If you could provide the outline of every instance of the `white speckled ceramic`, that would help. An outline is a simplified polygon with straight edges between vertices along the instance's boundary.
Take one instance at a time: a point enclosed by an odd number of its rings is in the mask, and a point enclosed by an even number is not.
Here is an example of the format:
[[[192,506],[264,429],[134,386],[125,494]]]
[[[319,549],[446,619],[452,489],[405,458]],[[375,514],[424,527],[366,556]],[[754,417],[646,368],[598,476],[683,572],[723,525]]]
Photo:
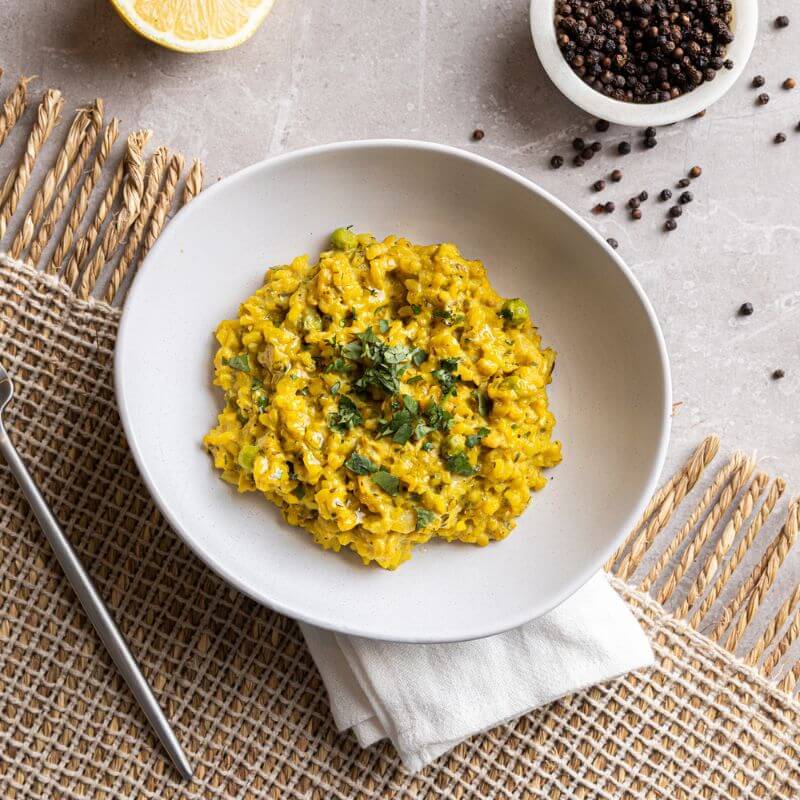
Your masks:
[[[151,251],[126,302],[116,351],[116,387],[124,428],[144,480],[173,527],[209,566],[248,595],[290,616],[337,631],[390,640],[433,642],[481,637],[511,628],[544,613],[577,589],[594,573],[631,528],[656,486],[669,433],[670,380],[664,342],[650,305],[624,262],[567,207],[526,179],[494,163],[455,148],[413,141],[378,140],[329,145],[291,153],[253,166],[209,188],[176,217]],[[483,259],[498,291],[527,299],[544,340],[559,352],[550,396],[565,457],[546,488],[535,496],[510,538],[486,548],[434,542],[417,550],[412,560],[392,573],[362,566],[354,554],[323,552],[305,531],[287,526],[262,495],[241,495],[219,479],[200,441],[214,422],[223,398],[211,385],[214,328],[221,319],[235,315],[239,302],[259,286],[266,268],[304,252],[316,257],[334,227],[350,224],[379,236],[398,231],[418,242],[455,241],[469,257]]]
[[[735,62],[732,70],[720,70],[713,81],[705,82],[691,92],[673,100],[654,104],[638,104],[616,101],[594,90],[575,74],[564,58],[557,44],[554,20],[556,0],[530,0],[530,24],[535,48],[540,61],[553,83],[568,99],[595,117],[619,124],[633,126],[651,126],[666,125],[688,118],[709,107],[723,96],[734,84],[742,72],[752,52],[758,25],[758,0],[734,0],[734,40],[729,46],[726,56]]]

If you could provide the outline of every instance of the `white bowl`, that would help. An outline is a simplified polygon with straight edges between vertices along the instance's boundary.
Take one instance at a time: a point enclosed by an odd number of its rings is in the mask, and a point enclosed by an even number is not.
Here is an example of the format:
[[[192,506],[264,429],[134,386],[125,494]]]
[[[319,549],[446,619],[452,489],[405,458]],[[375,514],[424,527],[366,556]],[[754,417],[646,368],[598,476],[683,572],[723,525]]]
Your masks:
[[[589,87],[568,65],[557,43],[554,17],[557,0],[530,0],[530,24],[535,48],[540,61],[551,80],[568,99],[594,117],[627,126],[653,126],[666,125],[688,118],[709,107],[723,96],[734,84],[742,72],[750,56],[756,36],[758,20],[757,0],[734,0],[733,25],[734,41],[728,46],[727,57],[734,61],[733,70],[721,69],[713,81],[703,83],[692,91],[676,99],[654,104],[638,104],[614,100]]]
[[[492,162],[450,147],[411,141],[369,141],[329,145],[288,154],[255,165],[207,189],[172,221],[146,260],[126,302],[116,350],[115,378],[120,411],[129,443],[148,488],[176,531],[211,568],[255,599],[290,616],[337,631],[390,640],[432,642],[483,637],[521,624],[554,607],[594,574],[633,525],[655,488],[665,453],[669,431],[670,381],[664,342],[650,305],[626,265],[577,215],[529,181]],[[200,441],[215,420],[223,398],[211,385],[214,328],[221,319],[235,316],[239,302],[260,286],[265,269],[305,252],[315,258],[335,227],[351,224],[380,237],[398,231],[418,242],[454,241],[471,257],[484,259],[494,286],[504,295],[526,297],[545,342],[559,352],[550,396],[565,457],[546,488],[535,495],[511,537],[485,548],[439,542],[422,547],[394,573],[366,567],[350,552],[323,552],[305,531],[287,526],[267,500],[254,493],[241,495],[220,479]]]

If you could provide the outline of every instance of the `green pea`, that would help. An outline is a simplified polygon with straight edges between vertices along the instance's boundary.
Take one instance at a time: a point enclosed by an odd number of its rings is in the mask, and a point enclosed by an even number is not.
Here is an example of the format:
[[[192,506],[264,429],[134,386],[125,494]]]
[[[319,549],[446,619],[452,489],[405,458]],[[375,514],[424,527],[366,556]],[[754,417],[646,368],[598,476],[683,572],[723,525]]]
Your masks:
[[[450,434],[445,441],[445,453],[449,455],[455,454],[463,450],[465,446],[465,437],[460,434]]]
[[[505,301],[500,312],[500,316],[509,321],[511,325],[516,326],[520,325],[529,318],[529,310],[526,304],[522,299],[514,298]]]
[[[258,447],[254,445],[244,445],[240,450],[238,456],[238,464],[245,470],[252,471],[255,458],[259,455]]]
[[[331,245],[334,249],[341,250],[347,250],[356,247],[357,243],[357,237],[355,233],[347,228],[342,228],[340,227],[333,231],[331,238]]]

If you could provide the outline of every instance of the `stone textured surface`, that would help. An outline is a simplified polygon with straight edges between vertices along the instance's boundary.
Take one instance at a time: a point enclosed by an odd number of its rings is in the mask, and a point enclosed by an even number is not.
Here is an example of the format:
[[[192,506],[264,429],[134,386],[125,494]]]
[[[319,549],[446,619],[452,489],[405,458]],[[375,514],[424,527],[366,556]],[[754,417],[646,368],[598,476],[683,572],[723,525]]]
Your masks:
[[[158,131],[155,140],[206,160],[209,181],[274,153],[328,141],[389,136],[429,139],[471,149],[525,174],[571,205],[605,236],[613,236],[652,300],[665,333],[670,353],[676,403],[669,470],[709,431],[719,432],[725,446],[757,449],[766,468],[786,474],[795,493],[800,479],[800,221],[797,194],[800,183],[800,90],[785,91],[780,84],[797,69],[800,15],[784,31],[773,28],[774,16],[793,11],[790,0],[768,0],[761,5],[761,26],[752,58],[737,86],[705,115],[661,130],[655,150],[641,148],[641,132],[616,127],[596,136],[608,146],[581,170],[569,165],[572,137],[595,138],[590,119],[560,96],[543,73],[531,47],[526,0],[331,0],[325,3],[278,0],[265,25],[246,45],[226,53],[194,57],[168,52],[137,37],[103,0],[5,0],[0,11],[0,64],[7,71],[0,88],[5,95],[17,73],[38,74],[37,90],[51,84],[64,90],[69,108],[99,95],[106,99],[108,112],[122,116],[124,129],[146,124]],[[672,234],[661,232],[667,206],[655,198],[661,188],[671,186],[696,162],[704,171],[692,189],[695,197]],[[624,208],[627,198],[643,189],[650,193],[641,222],[630,220]],[[589,185],[618,165],[625,179],[595,196]],[[756,72],[765,75],[771,104],[758,107],[749,81]],[[19,136],[0,150],[2,175],[22,144]],[[600,197],[617,202],[615,214],[596,216],[590,210]],[[617,157],[616,144],[625,138],[634,144],[631,156]],[[736,310],[746,299],[756,306],[753,317],[737,317]],[[558,172],[548,167],[554,152],[569,158]],[[480,143],[469,138],[477,126],[487,133]],[[778,366],[787,372],[780,382],[769,377]],[[772,142],[778,130],[789,138],[782,146]]]

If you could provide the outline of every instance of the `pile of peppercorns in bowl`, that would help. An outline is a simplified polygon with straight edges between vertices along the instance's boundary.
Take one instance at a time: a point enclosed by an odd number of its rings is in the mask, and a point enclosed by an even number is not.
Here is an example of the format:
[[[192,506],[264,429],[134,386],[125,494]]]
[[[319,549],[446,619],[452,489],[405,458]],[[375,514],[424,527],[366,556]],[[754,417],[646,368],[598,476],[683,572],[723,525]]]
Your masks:
[[[538,56],[553,82],[574,103],[602,119],[626,125],[663,125],[685,119],[710,106],[731,87],[749,59],[757,27],[756,0],[549,0],[531,0],[531,28]]]

